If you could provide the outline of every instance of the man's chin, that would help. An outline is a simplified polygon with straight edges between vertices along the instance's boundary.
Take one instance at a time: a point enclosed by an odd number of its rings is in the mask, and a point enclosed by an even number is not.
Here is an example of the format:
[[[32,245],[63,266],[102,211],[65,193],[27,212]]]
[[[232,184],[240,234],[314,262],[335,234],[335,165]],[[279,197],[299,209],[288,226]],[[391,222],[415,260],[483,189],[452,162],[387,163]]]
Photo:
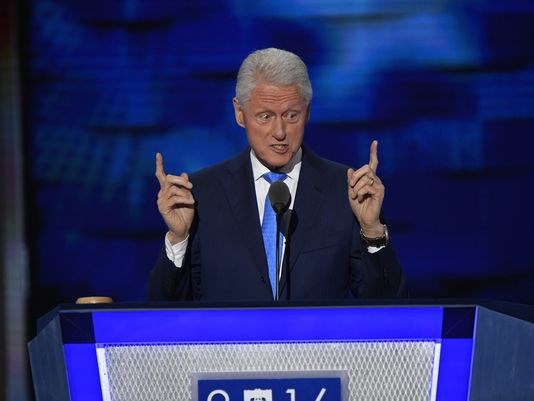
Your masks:
[[[261,161],[263,165],[270,169],[272,171],[276,171],[281,169],[288,164],[291,159],[292,158],[278,158],[274,159],[271,159],[263,161]]]

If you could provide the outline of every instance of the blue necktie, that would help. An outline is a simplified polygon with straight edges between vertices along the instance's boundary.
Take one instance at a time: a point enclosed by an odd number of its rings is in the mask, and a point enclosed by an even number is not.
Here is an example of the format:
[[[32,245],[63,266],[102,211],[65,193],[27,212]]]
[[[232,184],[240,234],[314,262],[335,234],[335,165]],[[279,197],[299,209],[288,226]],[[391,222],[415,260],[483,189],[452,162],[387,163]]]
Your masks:
[[[267,259],[269,271],[269,276],[273,293],[273,298],[276,298],[276,283],[277,279],[276,274],[276,235],[277,231],[276,222],[276,214],[270,203],[268,194],[265,199],[264,212],[262,224],[262,231]],[[263,175],[264,179],[271,184],[274,182],[284,180],[287,176],[285,173],[269,172]],[[280,234],[281,239],[284,238]],[[281,245],[282,240],[280,242]]]

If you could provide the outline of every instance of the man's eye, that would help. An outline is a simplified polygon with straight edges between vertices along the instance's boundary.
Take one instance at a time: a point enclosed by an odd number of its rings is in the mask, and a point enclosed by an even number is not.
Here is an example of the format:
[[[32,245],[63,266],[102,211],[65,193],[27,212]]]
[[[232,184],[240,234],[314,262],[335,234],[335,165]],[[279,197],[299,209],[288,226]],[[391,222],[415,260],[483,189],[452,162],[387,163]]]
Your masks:
[[[263,113],[258,115],[258,118],[263,121],[268,121],[270,118],[270,114],[266,113]]]
[[[296,112],[287,112],[289,113],[285,114],[285,119],[289,121],[294,121],[298,119],[299,114]]]

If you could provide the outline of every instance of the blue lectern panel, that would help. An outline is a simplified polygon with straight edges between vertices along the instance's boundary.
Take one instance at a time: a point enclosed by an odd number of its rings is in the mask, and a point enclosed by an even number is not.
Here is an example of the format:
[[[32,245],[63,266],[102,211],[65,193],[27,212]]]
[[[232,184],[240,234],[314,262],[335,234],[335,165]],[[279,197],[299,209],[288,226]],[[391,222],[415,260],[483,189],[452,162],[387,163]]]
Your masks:
[[[116,344],[137,344],[254,343],[323,342],[429,341],[439,343],[453,332],[453,337],[466,337],[445,340],[445,353],[435,373],[447,387],[454,390],[438,393],[438,398],[442,393],[449,400],[466,400],[472,344],[474,307],[452,308],[425,306],[421,307],[330,307],[308,308],[293,307],[277,308],[189,309],[114,311],[92,311],[92,328],[87,326],[87,316],[65,317],[62,321],[74,324],[75,328],[67,330],[69,341],[84,342],[91,334],[100,347]],[[85,372],[98,380],[98,370],[96,366],[91,372]],[[88,349],[80,347],[82,361]],[[84,400],[89,391],[84,390],[80,400]],[[78,359],[72,366],[68,365],[69,370],[78,364]],[[71,348],[69,352],[74,353],[77,348]],[[436,396],[436,390],[433,390],[432,399]]]
[[[173,310],[122,312],[93,312],[93,318],[96,343],[124,342],[230,342],[317,341],[374,340],[439,339],[442,333],[443,308],[435,307],[412,307],[408,308],[392,307],[348,308],[340,307],[324,308],[224,309],[184,310]]]
[[[469,383],[472,353],[473,351],[473,339],[443,339],[441,345],[439,377],[436,401],[464,400],[468,400]]]
[[[95,344],[64,344],[64,350],[65,360],[67,371],[71,401],[102,401],[102,394]]]

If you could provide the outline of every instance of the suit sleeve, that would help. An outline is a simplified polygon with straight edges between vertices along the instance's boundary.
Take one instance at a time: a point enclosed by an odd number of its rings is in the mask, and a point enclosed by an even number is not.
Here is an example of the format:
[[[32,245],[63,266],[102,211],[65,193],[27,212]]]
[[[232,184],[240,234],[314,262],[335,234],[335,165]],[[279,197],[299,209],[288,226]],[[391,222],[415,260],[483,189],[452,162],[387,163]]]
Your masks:
[[[403,270],[397,258],[395,250],[392,241],[383,249],[375,253],[369,253],[361,242],[359,235],[359,228],[355,225],[352,241],[352,251],[351,260],[352,278],[351,289],[354,296],[361,299],[383,298],[385,299],[402,298],[406,298],[408,294],[406,286],[406,282]]]
[[[177,268],[172,261],[169,260],[166,254],[165,247],[163,247],[159,254],[156,264],[149,274],[148,287],[148,301],[171,301],[192,300],[191,272],[190,264],[186,263],[181,268]],[[184,260],[188,260],[187,255]]]

